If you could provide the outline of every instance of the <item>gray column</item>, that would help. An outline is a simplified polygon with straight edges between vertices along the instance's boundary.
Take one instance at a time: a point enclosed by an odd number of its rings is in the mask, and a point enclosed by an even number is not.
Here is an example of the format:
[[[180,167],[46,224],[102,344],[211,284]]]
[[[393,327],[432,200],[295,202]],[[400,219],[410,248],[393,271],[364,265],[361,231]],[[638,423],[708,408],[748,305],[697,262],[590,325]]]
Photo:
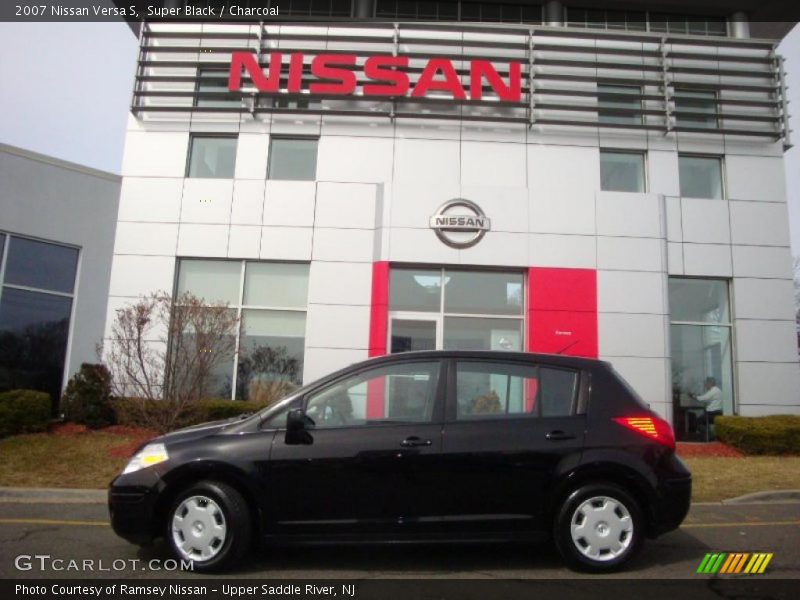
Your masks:
[[[374,18],[374,0],[354,0],[354,7],[353,16],[357,18]]]
[[[549,0],[544,6],[544,15],[543,24],[550,26],[564,26],[564,8],[562,2],[555,0]]]
[[[730,23],[729,24],[731,36],[735,38],[744,39],[750,38],[749,20],[747,14],[741,11],[738,11],[729,18]]]

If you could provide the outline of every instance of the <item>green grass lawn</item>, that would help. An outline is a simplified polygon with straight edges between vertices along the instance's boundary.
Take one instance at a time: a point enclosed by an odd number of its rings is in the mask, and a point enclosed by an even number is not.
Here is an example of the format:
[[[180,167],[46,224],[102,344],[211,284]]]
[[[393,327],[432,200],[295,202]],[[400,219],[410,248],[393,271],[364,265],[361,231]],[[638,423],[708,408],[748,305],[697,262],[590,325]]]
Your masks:
[[[0,439],[0,486],[18,487],[105,488],[127,463],[127,458],[112,455],[109,451],[113,448],[136,441],[137,437],[94,431],[74,435],[30,434]]]
[[[683,459],[693,474],[693,501],[706,502],[724,500],[759,491],[794,489],[800,489],[800,456],[751,456],[742,458],[700,457]]]

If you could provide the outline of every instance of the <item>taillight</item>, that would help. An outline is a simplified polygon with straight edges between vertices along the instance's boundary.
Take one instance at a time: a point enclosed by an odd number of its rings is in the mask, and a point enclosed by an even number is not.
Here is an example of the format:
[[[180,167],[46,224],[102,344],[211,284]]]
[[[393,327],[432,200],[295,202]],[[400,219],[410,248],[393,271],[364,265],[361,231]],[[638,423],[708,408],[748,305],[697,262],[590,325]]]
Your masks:
[[[675,438],[671,426],[664,420],[654,416],[635,416],[631,417],[617,417],[613,419],[617,423],[634,431],[646,437],[654,440],[666,446],[671,449],[675,450]]]

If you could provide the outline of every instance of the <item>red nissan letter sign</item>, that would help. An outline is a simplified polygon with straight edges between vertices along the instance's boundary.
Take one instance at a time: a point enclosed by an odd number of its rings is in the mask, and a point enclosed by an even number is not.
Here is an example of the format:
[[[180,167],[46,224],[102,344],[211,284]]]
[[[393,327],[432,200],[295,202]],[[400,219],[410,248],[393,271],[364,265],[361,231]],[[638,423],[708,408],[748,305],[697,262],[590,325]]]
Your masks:
[[[513,62],[509,64],[509,84],[506,85],[491,63],[485,60],[472,60],[470,67],[470,96],[472,100],[481,100],[484,76],[491,87],[501,101],[519,102],[521,98],[521,71],[519,62]]]
[[[429,90],[438,90],[450,92],[454,99],[465,99],[465,94],[452,63],[447,59],[431,59],[426,66],[411,93],[411,97],[424,97]],[[439,70],[444,77],[444,81],[433,81]]]
[[[261,92],[274,92],[278,91],[282,57],[281,53],[271,53],[269,65],[269,78],[265,77],[258,63],[256,56],[248,52],[233,52],[231,59],[231,65],[229,74],[228,89],[231,91],[239,91],[241,88],[241,83],[242,69],[246,70],[250,78],[253,82],[257,90]]]
[[[409,89],[409,80],[407,74],[395,69],[407,67],[409,62],[408,57],[396,56],[372,56],[366,60],[364,70],[366,78],[383,83],[377,84],[363,84],[364,95],[371,96],[405,96]]]
[[[311,93],[328,94],[339,94],[344,95],[353,93],[356,88],[356,76],[353,70],[345,68],[335,68],[331,65],[351,66],[356,64],[356,56],[352,54],[345,55],[319,55],[312,60],[311,71],[314,76],[323,79],[335,81],[332,83],[320,83],[314,82],[310,84],[309,89]]]

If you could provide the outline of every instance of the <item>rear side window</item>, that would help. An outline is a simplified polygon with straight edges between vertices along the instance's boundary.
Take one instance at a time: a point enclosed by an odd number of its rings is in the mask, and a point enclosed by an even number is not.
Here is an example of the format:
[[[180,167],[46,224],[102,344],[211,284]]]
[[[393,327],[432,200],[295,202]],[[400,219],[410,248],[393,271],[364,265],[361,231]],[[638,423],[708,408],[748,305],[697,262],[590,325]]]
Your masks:
[[[578,371],[526,364],[458,361],[456,369],[456,420],[466,420],[568,416],[573,414],[578,385]]]

